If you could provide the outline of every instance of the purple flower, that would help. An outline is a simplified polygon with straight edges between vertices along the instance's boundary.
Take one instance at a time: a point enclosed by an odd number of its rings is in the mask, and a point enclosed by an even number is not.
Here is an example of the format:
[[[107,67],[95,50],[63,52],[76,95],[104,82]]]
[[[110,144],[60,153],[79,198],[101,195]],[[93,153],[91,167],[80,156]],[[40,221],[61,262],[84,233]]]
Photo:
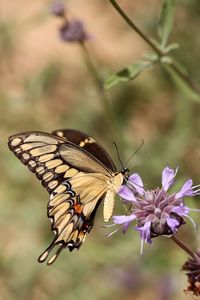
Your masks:
[[[185,263],[182,268],[183,271],[184,269],[187,273],[186,274],[188,278],[189,285],[186,291],[187,292],[192,292],[194,296],[200,296],[200,251],[197,251],[194,256],[193,258],[188,259]]]
[[[174,218],[167,217],[166,220],[166,224],[167,222],[168,227],[170,227],[173,233],[176,233],[177,229],[179,226],[179,221]]]
[[[128,227],[133,220],[135,220],[136,217],[133,213],[132,215],[126,216],[125,215],[119,216],[113,216],[114,223],[117,224],[123,225],[122,230],[124,234],[128,228]]]
[[[136,199],[133,192],[127,187],[129,186],[123,185],[119,188],[118,192],[119,196],[125,200],[128,201],[134,201],[132,202],[136,201]]]
[[[178,169],[178,168],[174,171],[175,170],[168,168],[170,167],[167,167],[163,169],[162,176],[162,184],[163,190],[168,191],[169,187],[170,188],[174,181],[174,179],[177,173]]]
[[[77,20],[73,19],[75,20],[67,21],[61,26],[60,31],[60,36],[63,41],[68,42],[83,42],[89,39],[90,39],[90,37],[87,32],[86,32],[83,24],[81,21]]]
[[[140,176],[136,173],[135,173],[131,175],[130,174],[129,181],[130,183],[131,181],[131,186],[135,188],[135,189],[138,194],[144,195],[144,189],[142,180]]]
[[[195,193],[193,190],[193,186],[192,188],[193,183],[192,179],[188,179],[182,187],[180,191],[177,193],[176,194],[176,198],[180,198],[188,196],[192,196],[196,194]]]
[[[150,232],[151,225],[151,221],[147,221],[142,227],[136,226],[135,229],[140,232],[141,242],[142,240],[141,247],[141,255],[143,252],[143,243],[145,242],[150,244],[152,243],[151,236],[151,230]]]
[[[167,167],[162,170],[162,187],[151,190],[145,190],[141,177],[135,173],[130,176],[126,185],[122,185],[118,193],[123,200],[131,202],[131,215],[115,216],[113,218],[114,223],[122,226],[123,233],[127,230],[131,222],[135,221],[137,226],[134,228],[140,232],[141,242],[141,252],[142,254],[144,242],[151,244],[152,242],[152,238],[162,235],[171,237],[171,235],[176,234],[180,226],[186,223],[184,218],[189,218],[195,226],[195,223],[189,215],[190,210],[195,210],[188,207],[183,203],[183,198],[187,196],[195,196],[200,194],[199,186],[192,186],[193,184],[191,179],[187,180],[182,187],[179,192],[171,194],[168,191],[174,182],[178,169],[174,170]]]
[[[135,173],[131,175],[130,175],[127,183],[126,184],[121,186],[118,192],[118,193],[120,196],[122,198],[127,201],[136,201],[135,195],[138,194],[144,195],[144,189],[142,180],[139,174]]]
[[[59,1],[54,1],[51,8],[52,14],[59,17],[64,17],[66,12],[65,6],[63,2]]]

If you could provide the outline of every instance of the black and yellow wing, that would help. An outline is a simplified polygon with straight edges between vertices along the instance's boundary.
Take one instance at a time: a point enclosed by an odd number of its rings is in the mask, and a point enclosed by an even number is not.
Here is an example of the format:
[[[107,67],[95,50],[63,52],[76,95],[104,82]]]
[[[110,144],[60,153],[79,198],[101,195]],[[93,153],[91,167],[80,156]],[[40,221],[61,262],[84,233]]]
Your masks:
[[[65,138],[69,141],[77,145],[85,150],[91,154],[102,163],[106,167],[114,172],[118,172],[117,171],[116,167],[112,159],[105,149],[99,144],[96,142],[94,138],[87,135],[87,134],[77,130],[71,129],[61,129],[54,131],[51,133],[60,137]]]
[[[63,248],[68,247],[71,252],[75,248],[79,248],[92,227],[95,213],[100,202],[105,196],[109,188],[109,183],[114,175],[115,168],[110,157],[101,146],[96,146],[99,151],[101,156],[105,156],[103,163],[92,154],[93,150],[87,151],[83,148],[87,144],[96,144],[95,141],[86,136],[81,136],[86,134],[72,130],[65,130],[65,136],[60,136],[57,131],[53,134],[49,134],[41,132],[28,132],[11,136],[8,144],[11,151],[33,172],[50,194],[50,199],[48,205],[48,215],[52,223],[51,228],[55,234],[55,238],[50,245],[39,258],[39,262],[44,262],[55,245],[59,245],[55,254],[48,260],[48,264],[53,263]],[[80,141],[82,137],[85,139]],[[73,142],[69,141],[70,138]]]

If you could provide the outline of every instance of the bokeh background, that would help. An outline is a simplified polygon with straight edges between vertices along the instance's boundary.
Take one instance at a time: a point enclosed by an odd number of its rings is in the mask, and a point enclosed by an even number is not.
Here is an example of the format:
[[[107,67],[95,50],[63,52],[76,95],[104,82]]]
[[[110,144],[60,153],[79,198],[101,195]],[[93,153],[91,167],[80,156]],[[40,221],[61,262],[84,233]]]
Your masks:
[[[46,216],[46,210],[48,195],[31,172],[17,160],[7,147],[7,136],[21,131],[36,130],[48,132],[61,128],[73,128],[80,129],[94,136],[111,154],[117,165],[117,158],[112,143],[113,139],[118,145],[120,153],[124,161],[128,159],[144,138],[145,144],[129,163],[130,172],[140,172],[146,185],[152,187],[160,185],[161,171],[167,163],[174,168],[179,164],[180,170],[177,179],[177,188],[190,176],[196,184],[200,182],[200,103],[192,99],[175,85],[171,77],[158,66],[150,71],[145,72],[135,80],[127,84],[119,85],[105,92],[117,121],[117,126],[111,127],[99,92],[85,62],[83,52],[79,45],[65,43],[59,39],[58,32],[60,20],[51,15],[51,2],[38,0],[28,2],[24,0],[0,1],[0,187],[0,299],[5,300],[47,299],[68,300],[83,299],[116,299],[147,299],[170,300],[191,299],[191,296],[184,294],[183,289],[187,287],[186,277],[180,270],[187,256],[177,248],[170,239],[164,238],[155,239],[152,247],[145,246],[144,256],[140,256],[140,240],[137,232],[130,229],[125,236],[119,233],[109,238],[104,238],[113,228],[103,228],[102,207],[99,208],[94,228],[79,251],[71,253],[65,250],[52,267],[37,263],[37,257],[46,247],[52,238],[49,221]],[[106,79],[110,74],[139,59],[148,48],[138,35],[129,28],[110,5],[109,1],[96,0],[78,1],[80,0],[66,1],[70,15],[81,19],[93,38],[87,43],[88,50],[102,78]],[[180,43],[180,49],[174,54],[186,67],[198,84],[200,77],[200,34],[200,1],[190,0],[181,0],[177,6],[174,29],[171,40]],[[157,0],[146,0],[128,1],[119,1],[138,25],[155,38],[161,2]],[[199,233],[195,231],[190,223],[181,229],[179,236],[195,250],[199,244]],[[199,208],[199,199],[187,201],[188,206]],[[115,213],[123,212],[122,204],[116,203]],[[199,223],[199,217],[194,214],[193,218]]]

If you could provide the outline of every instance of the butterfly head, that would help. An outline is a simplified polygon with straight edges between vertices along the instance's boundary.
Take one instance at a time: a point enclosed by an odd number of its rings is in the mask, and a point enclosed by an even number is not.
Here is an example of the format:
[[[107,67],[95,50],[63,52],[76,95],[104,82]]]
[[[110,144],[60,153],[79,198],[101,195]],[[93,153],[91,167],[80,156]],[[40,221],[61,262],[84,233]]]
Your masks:
[[[123,174],[124,182],[126,182],[128,180],[129,176],[129,169],[126,167],[122,167],[121,172],[122,176]]]
[[[121,174],[125,176],[129,175],[129,169],[126,167],[122,167],[121,172]]]

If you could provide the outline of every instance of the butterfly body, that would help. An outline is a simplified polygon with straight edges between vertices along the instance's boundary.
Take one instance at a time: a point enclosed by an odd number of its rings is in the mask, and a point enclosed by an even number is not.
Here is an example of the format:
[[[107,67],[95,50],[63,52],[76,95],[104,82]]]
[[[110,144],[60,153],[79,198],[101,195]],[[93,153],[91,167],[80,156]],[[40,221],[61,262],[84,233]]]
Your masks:
[[[119,188],[123,183],[125,175],[123,172],[117,172],[115,166],[107,152],[90,137],[83,133],[75,130],[66,129],[57,131],[51,134],[40,132],[27,132],[14,135],[10,137],[8,145],[11,151],[33,172],[50,194],[50,198],[47,209],[48,215],[51,221],[51,229],[55,233],[55,237],[51,244],[42,254],[39,258],[39,262],[44,262],[55,245],[59,245],[59,247],[54,255],[48,260],[48,264],[53,263],[59,254],[64,248],[68,247],[71,252],[75,248],[79,249],[85,238],[92,228],[96,211],[101,201],[104,199],[104,220],[107,221],[111,218],[114,205],[114,197]]]

